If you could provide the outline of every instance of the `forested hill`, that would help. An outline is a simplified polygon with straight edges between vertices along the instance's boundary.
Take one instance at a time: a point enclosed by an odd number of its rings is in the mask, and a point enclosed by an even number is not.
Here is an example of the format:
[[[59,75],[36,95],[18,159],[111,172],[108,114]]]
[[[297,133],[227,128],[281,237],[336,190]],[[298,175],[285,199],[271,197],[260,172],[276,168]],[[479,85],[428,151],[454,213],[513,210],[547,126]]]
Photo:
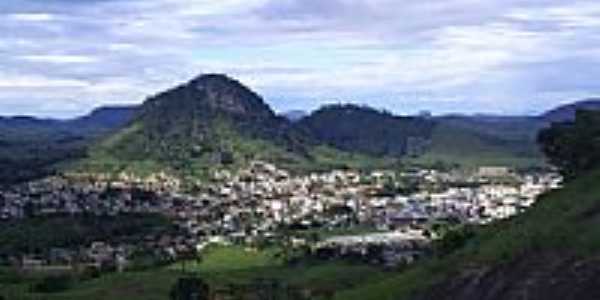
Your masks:
[[[309,133],[319,141],[345,151],[359,152],[370,155],[402,157],[409,154],[417,155],[425,151],[431,138],[434,123],[426,119],[417,117],[405,117],[395,116],[390,113],[364,106],[348,105],[333,105],[325,106],[306,117],[299,120],[295,125]]]
[[[238,81],[225,75],[210,74],[199,76],[185,83],[151,97],[141,106],[101,107],[87,116],[70,120],[37,119],[30,117],[0,118],[0,165],[3,171],[0,175],[0,183],[15,182],[48,174],[54,171],[58,162],[78,160],[85,171],[112,172],[126,170],[144,173],[168,169],[185,171],[234,166],[256,159],[270,160],[284,167],[303,169],[321,169],[359,166],[378,167],[380,158],[425,165],[459,165],[469,167],[485,165],[504,165],[516,167],[544,166],[543,157],[536,144],[535,137],[540,130],[548,126],[551,120],[569,118],[577,108],[598,108],[597,101],[589,100],[557,108],[537,117],[453,116],[427,117],[405,117],[364,106],[350,105],[327,105],[308,115],[300,112],[285,114],[293,120],[277,115],[261,97]]]
[[[536,137],[540,129],[547,125],[537,117],[517,116],[485,116],[481,115],[469,116],[457,116],[440,116],[432,119],[435,123],[430,146],[423,155],[415,159],[416,162],[427,163],[434,163],[438,161],[456,164],[468,167],[475,167],[483,165],[503,165],[522,168],[544,166],[544,158],[536,143]]]
[[[145,173],[166,170],[183,175],[200,176],[210,168],[227,167],[243,164],[253,159],[263,159],[280,163],[302,160],[308,156],[309,137],[296,130],[287,119],[276,115],[260,96],[236,80],[221,74],[209,74],[199,76],[186,83],[165,91],[147,99],[127,126],[91,147],[88,159],[84,160],[81,167],[87,170],[104,172],[129,171],[136,173]]]
[[[57,165],[62,162],[76,160],[85,156],[86,146],[96,138],[109,133],[125,125],[132,117],[137,107],[132,106],[121,106],[119,107],[103,107],[95,110],[90,114],[83,117],[67,120],[38,119],[31,117],[6,117],[0,118],[0,185],[16,183],[49,175],[57,170]]]

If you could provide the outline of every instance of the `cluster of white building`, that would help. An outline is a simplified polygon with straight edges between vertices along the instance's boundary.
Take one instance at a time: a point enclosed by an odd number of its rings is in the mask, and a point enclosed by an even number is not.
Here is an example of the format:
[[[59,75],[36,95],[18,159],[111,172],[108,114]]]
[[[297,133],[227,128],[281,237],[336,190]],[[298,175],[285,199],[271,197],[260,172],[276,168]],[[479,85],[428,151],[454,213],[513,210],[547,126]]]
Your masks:
[[[285,235],[293,235],[304,230],[323,231],[368,227],[377,232],[372,235],[334,237],[312,246],[339,245],[343,248],[359,245],[384,244],[393,248],[415,252],[434,237],[427,229],[427,224],[443,221],[456,223],[487,224],[495,220],[508,218],[532,206],[540,194],[560,186],[561,177],[551,173],[514,174],[503,168],[488,168],[474,174],[447,173],[434,170],[419,169],[408,172],[376,171],[368,173],[344,170],[296,176],[269,163],[256,161],[247,168],[235,172],[223,170],[215,172],[212,180],[192,194],[181,192],[179,181],[164,174],[157,174],[145,179],[123,174],[118,178],[54,177],[0,192],[0,219],[11,219],[44,215],[89,213],[113,215],[123,213],[161,213],[169,218],[182,229],[177,236],[164,235],[146,239],[145,243],[174,252],[180,248],[202,249],[211,242],[255,244],[266,240],[275,241]],[[417,184],[418,189],[413,193],[401,194],[394,188],[407,181]]]

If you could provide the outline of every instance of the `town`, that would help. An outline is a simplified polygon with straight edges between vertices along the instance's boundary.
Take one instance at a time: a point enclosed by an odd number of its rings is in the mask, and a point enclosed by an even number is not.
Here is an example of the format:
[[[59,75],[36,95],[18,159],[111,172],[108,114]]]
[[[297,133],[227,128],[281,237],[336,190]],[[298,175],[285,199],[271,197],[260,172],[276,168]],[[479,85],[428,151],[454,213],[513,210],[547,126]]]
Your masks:
[[[172,262],[198,255],[209,245],[241,245],[250,249],[276,245],[294,250],[303,249],[303,254],[319,257],[352,257],[391,267],[411,262],[428,253],[432,241],[441,238],[445,231],[459,225],[483,226],[519,214],[535,203],[539,195],[560,187],[562,178],[554,172],[531,172],[521,173],[502,167],[483,167],[473,172],[436,170],[416,168],[399,171],[370,171],[336,170],[331,172],[296,175],[263,161],[253,161],[249,167],[236,171],[220,170],[214,172],[210,181],[185,188],[178,179],[162,173],[143,178],[123,173],[115,177],[68,174],[48,178],[5,189],[0,194],[0,222],[59,216],[115,217],[121,215],[160,215],[173,224],[166,229],[133,239],[116,236],[68,248],[55,247],[20,253],[0,253],[0,264],[17,264],[23,268],[42,268],[56,266],[73,266],[76,261],[97,267],[110,266],[117,270],[128,269],[139,253],[149,253],[158,261]]]

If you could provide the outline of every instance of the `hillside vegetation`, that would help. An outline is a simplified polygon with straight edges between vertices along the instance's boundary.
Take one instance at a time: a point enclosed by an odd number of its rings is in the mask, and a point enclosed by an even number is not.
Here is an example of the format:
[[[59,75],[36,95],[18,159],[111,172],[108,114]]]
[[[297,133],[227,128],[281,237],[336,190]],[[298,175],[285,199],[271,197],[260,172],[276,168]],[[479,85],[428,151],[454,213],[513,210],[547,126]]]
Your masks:
[[[361,154],[357,151],[345,151],[325,145],[316,139],[301,126],[295,126],[285,118],[276,115],[261,97],[237,81],[223,75],[203,75],[184,84],[150,98],[142,105],[138,114],[127,126],[90,147],[89,157],[78,164],[75,168],[85,171],[115,173],[123,171],[144,175],[154,172],[166,171],[185,178],[205,178],[211,170],[219,168],[234,169],[244,165],[253,160],[265,160],[291,170],[301,172],[333,168],[370,168],[393,165],[387,157],[375,158]]]
[[[104,107],[95,110],[91,113],[83,117],[67,120],[38,119],[29,117],[0,118],[0,185],[8,185],[35,179],[49,175],[60,170],[63,163],[72,161],[85,157],[86,147],[96,138],[109,133],[127,123],[135,111],[135,107]]]
[[[354,290],[339,294],[336,299],[441,299],[487,299],[492,300],[509,299],[557,300],[570,299],[598,299],[600,295],[600,263],[600,188],[597,184],[600,180],[597,152],[588,152],[589,148],[579,148],[583,145],[596,145],[600,132],[595,129],[600,123],[592,122],[600,113],[580,113],[575,123],[556,125],[542,134],[541,142],[546,150],[554,150],[553,143],[562,140],[562,150],[571,149],[571,153],[577,152],[579,156],[563,156],[564,152],[546,152],[553,161],[563,161],[562,165],[573,166],[576,175],[564,188],[542,196],[533,208],[515,218],[482,228],[474,229],[474,237],[450,254],[419,264],[404,272],[380,282],[360,287]],[[585,165],[575,164],[581,160],[586,161]],[[581,124],[587,124],[587,129],[580,128]]]
[[[528,291],[533,299],[598,299],[596,298],[573,298],[558,294],[548,298],[532,297],[542,292],[553,278],[566,280],[566,284],[573,285],[568,291],[572,292],[579,287],[577,280],[581,279],[583,284],[598,283],[598,278],[588,277],[584,274],[572,274],[573,278],[564,278],[554,273],[544,273],[544,269],[536,269],[544,265],[556,264],[565,268],[597,261],[600,249],[600,189],[596,184],[600,179],[600,171],[596,171],[573,182],[569,183],[565,189],[543,196],[533,209],[513,219],[477,230],[474,238],[468,241],[466,245],[450,255],[419,264],[404,272],[377,283],[360,287],[352,291],[342,293],[335,298],[344,300],[359,299],[367,300],[404,299],[477,299],[521,299],[512,294],[501,294],[499,290],[517,292],[523,286],[518,282],[525,282],[536,273],[541,273],[537,285],[532,285]],[[529,269],[523,270],[521,274],[497,272],[517,263],[530,265]],[[463,295],[470,284],[473,295]],[[498,285],[496,292],[489,290],[494,282]],[[441,289],[448,294],[435,293]],[[537,258],[545,259],[538,262]],[[476,280],[481,280],[480,286]]]
[[[578,111],[576,120],[573,122],[559,123],[555,124],[540,133],[539,140],[552,163],[560,168],[565,176],[571,178],[600,166],[600,112],[590,111]]]
[[[101,300],[124,299],[130,300],[169,299],[169,292],[178,278],[182,277],[197,276],[206,282],[210,283],[214,290],[239,287],[232,291],[244,299],[265,299],[259,297],[266,292],[259,287],[266,282],[278,282],[271,292],[278,299],[321,299],[325,299],[337,291],[348,289],[385,278],[387,273],[373,266],[344,262],[321,262],[303,261],[293,265],[285,264],[276,249],[266,249],[259,251],[249,251],[237,246],[231,247],[214,247],[207,250],[200,261],[191,261],[184,264],[180,263],[169,266],[142,271],[106,274],[101,277],[73,283],[67,290],[51,294],[27,293],[28,283],[39,279],[18,276],[8,270],[0,270],[0,295],[5,295],[11,299],[36,300],[34,299],[63,300],[78,299]],[[308,296],[289,297],[288,289],[304,293]],[[257,287],[243,290],[244,286]]]
[[[501,165],[522,168],[544,166],[544,160],[543,155],[536,144],[536,136],[543,125],[534,119],[522,118],[503,118],[496,120],[482,118],[450,117],[435,119],[436,124],[432,131],[431,143],[424,154],[410,160],[415,163],[422,164],[434,164],[438,162],[463,166],[469,168],[485,165]]]
[[[297,125],[316,139],[323,143],[344,151],[361,153],[374,156],[387,156],[400,158],[410,154],[417,155],[423,152],[431,138],[431,134],[434,123],[423,118],[415,117],[403,117],[395,116],[390,113],[363,106],[347,105],[330,105],[317,110],[309,116],[300,120]]]

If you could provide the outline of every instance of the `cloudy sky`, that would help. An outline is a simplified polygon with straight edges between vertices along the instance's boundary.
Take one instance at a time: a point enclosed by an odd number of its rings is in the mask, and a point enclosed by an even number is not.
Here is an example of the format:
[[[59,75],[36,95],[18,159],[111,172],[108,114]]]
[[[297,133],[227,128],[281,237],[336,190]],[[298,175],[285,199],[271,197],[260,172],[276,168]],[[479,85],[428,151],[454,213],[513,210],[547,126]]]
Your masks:
[[[600,61],[600,1],[527,0],[173,0],[0,0],[0,115],[27,114],[65,118],[82,114],[99,105],[139,103],[147,96],[203,73],[214,72],[230,74],[259,92],[276,110],[313,109],[324,103],[351,102],[362,103],[404,114],[428,110],[438,113],[448,112],[513,114],[536,113],[561,103],[599,95]]]

